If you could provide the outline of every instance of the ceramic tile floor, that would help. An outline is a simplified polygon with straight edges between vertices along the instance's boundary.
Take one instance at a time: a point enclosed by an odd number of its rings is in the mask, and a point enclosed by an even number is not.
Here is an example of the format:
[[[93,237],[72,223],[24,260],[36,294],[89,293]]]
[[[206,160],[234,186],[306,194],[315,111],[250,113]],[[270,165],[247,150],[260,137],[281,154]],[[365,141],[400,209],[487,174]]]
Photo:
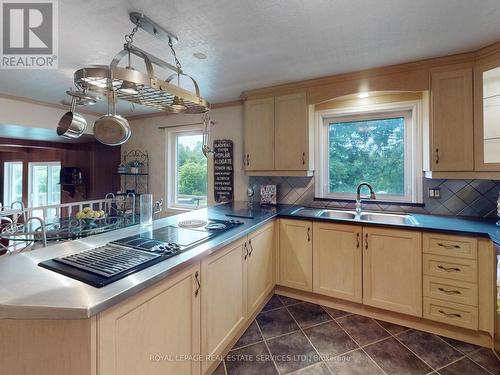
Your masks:
[[[285,374],[308,375],[325,375],[420,374],[454,374],[465,375],[488,374],[500,375],[500,363],[490,349],[484,348],[393,324],[277,295],[272,297],[216,370],[214,375],[270,375]]]

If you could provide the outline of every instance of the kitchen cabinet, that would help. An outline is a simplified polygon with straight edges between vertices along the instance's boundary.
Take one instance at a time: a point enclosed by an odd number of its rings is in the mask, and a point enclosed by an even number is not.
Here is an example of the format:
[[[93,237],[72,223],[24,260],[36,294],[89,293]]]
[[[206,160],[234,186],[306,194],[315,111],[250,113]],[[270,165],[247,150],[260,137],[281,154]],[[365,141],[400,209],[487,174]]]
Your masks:
[[[244,159],[244,167],[248,175],[311,176],[314,168],[313,121],[309,120],[310,115],[306,92],[294,93],[263,98],[247,99],[244,106],[245,110],[244,135],[245,148]]]
[[[109,375],[132,375],[143,374],[154,375],[200,374],[200,361],[186,359],[187,355],[198,356],[200,352],[200,296],[198,285],[200,274],[199,265],[195,265],[131,298],[99,314],[98,319],[98,374]]]
[[[418,232],[395,229],[386,229],[371,227],[363,227],[364,242],[363,261],[363,304],[401,313],[422,317],[422,234]]]
[[[279,284],[285,286],[306,291],[312,291],[312,277],[313,272],[312,261],[313,257],[312,250],[312,221],[298,220],[279,219]]]
[[[247,295],[248,317],[256,311],[273,289],[275,284],[275,268],[274,264],[275,252],[275,241],[274,222],[272,222],[248,236],[248,245],[249,253],[247,259]]]
[[[303,92],[294,94],[278,96],[275,97],[275,141],[276,145],[275,164],[275,170],[292,171],[308,170],[309,162],[308,141],[309,143],[308,111],[306,94]]]
[[[431,124],[429,157],[431,171],[474,171],[473,108],[473,82],[472,65],[465,66],[454,66],[440,69],[431,73]]]
[[[248,171],[267,171],[274,170],[275,149],[274,118],[274,97],[261,99],[247,100],[244,106],[244,117],[245,121],[244,134],[244,169]]]
[[[474,118],[475,168],[478,171],[500,171],[500,157],[498,151],[500,148],[500,51],[480,58],[476,62],[474,68]]]
[[[313,291],[316,293],[347,300],[362,303],[362,227],[358,225],[335,224],[320,222],[314,222],[313,227]]]
[[[248,256],[246,237],[209,256],[201,261],[201,283],[202,287],[201,300],[201,337],[202,373],[206,372],[222,353],[231,340],[244,326],[247,316],[247,301],[246,260]]]

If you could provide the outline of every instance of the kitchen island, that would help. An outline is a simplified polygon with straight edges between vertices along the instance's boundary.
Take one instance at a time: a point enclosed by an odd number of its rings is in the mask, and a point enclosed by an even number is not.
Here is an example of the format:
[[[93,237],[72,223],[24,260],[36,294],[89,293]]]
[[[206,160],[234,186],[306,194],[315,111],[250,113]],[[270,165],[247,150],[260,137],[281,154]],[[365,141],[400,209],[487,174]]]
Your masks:
[[[254,207],[251,217],[237,216],[243,224],[162,262],[101,288],[97,288],[37,266],[39,262],[103,245],[115,240],[142,232],[144,228],[135,226],[52,246],[27,253],[0,259],[0,330],[2,338],[0,345],[0,374],[133,374],[142,373],[191,374],[210,373],[227,349],[240,335],[271,294],[277,283],[284,293],[291,293],[283,276],[291,269],[282,269],[285,241],[281,241],[276,219],[351,225],[385,229],[412,231],[419,236],[422,231],[481,238],[487,243],[500,240],[500,229],[491,221],[473,220],[425,215],[411,215],[415,220],[409,224],[388,224],[345,219],[320,218],[312,209],[309,215],[299,215],[296,206],[279,205],[271,208]],[[223,205],[191,212],[155,221],[152,228],[161,228],[189,219],[228,219],[227,214],[239,215],[247,206],[242,202],[232,206]],[[459,328],[459,338],[473,340],[475,336]],[[449,335],[455,331],[434,325],[427,329],[441,329],[440,333]],[[483,335],[476,338],[480,344],[486,340]],[[332,300],[321,302],[334,304],[338,302]],[[300,295],[306,299],[314,296]],[[310,244],[312,234],[308,232]]]

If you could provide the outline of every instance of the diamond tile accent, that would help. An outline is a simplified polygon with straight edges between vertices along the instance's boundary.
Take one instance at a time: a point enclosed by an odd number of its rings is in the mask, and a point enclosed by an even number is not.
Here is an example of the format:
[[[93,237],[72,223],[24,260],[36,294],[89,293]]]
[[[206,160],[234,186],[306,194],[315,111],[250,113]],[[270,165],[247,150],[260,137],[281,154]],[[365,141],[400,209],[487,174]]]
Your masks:
[[[423,178],[424,207],[401,206],[392,204],[385,204],[377,201],[372,203],[368,202],[363,203],[367,210],[395,212],[422,213],[452,216],[485,217],[492,218],[496,216],[496,203],[500,190],[500,181],[488,180],[453,180],[429,179]],[[334,209],[354,209],[354,202],[326,201],[314,200],[315,190],[314,177],[250,177],[250,183],[260,190],[260,184],[277,184],[278,203],[303,205],[303,206],[326,207]],[[427,197],[428,188],[440,187],[441,199],[431,199]]]

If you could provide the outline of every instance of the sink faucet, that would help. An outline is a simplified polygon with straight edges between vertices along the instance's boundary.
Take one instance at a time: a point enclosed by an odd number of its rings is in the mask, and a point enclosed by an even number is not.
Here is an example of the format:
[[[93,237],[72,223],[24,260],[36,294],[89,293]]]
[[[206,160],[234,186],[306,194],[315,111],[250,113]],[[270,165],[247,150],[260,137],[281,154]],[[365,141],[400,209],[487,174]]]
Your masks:
[[[361,188],[364,186],[368,187],[370,192],[370,196],[369,199],[376,199],[376,197],[373,189],[371,185],[365,182],[358,184],[357,190],[355,208],[356,214],[360,215],[362,211],[361,196]]]

